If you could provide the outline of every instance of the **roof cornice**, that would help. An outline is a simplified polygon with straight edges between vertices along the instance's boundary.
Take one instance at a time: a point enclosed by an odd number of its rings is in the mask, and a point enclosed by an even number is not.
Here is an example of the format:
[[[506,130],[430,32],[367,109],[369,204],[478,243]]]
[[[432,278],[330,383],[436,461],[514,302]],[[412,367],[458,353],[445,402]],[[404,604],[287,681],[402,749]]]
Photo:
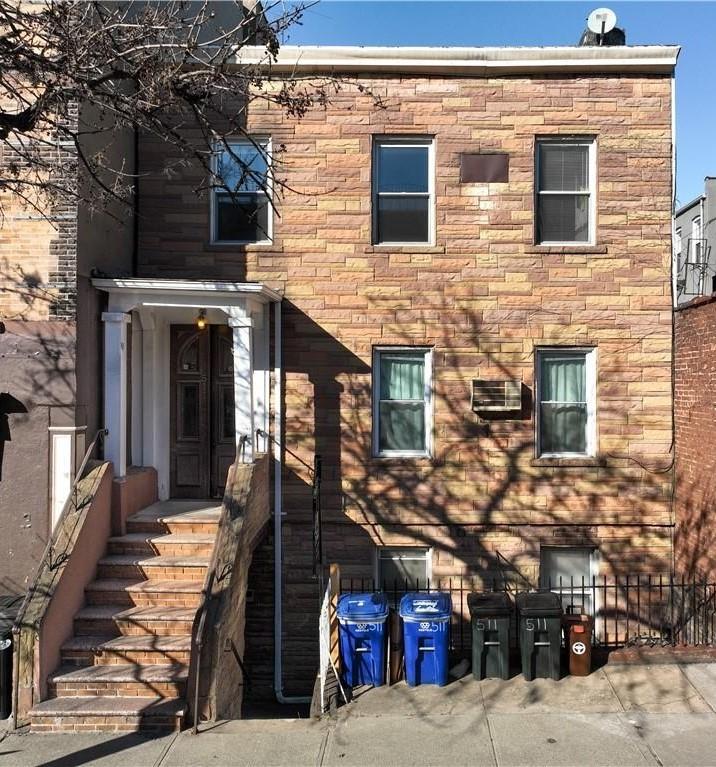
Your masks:
[[[318,72],[325,73],[377,73],[441,74],[483,76],[504,74],[597,73],[673,73],[680,50],[680,46],[599,46],[527,47],[368,47],[346,46],[282,46],[276,59],[270,60],[263,46],[243,46],[237,53],[236,64],[259,65],[277,74]]]

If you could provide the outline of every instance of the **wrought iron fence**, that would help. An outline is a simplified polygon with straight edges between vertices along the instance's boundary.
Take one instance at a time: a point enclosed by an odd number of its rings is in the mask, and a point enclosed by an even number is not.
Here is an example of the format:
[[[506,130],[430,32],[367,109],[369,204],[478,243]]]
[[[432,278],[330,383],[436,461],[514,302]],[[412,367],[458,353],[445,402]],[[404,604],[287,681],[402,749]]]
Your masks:
[[[386,593],[393,608],[397,610],[401,596],[408,592],[444,591],[450,594],[452,599],[451,650],[456,654],[465,654],[471,648],[471,629],[467,598],[471,592],[504,591],[513,597],[525,591],[551,591],[559,595],[565,613],[589,614],[594,620],[594,645],[605,648],[613,648],[631,645],[716,645],[716,584],[664,574],[636,574],[612,578],[602,577],[559,579],[555,582],[543,581],[536,588],[506,582],[501,579],[492,581],[476,577],[462,576],[422,581],[407,580],[384,583],[377,589],[374,579],[354,578],[341,580],[341,592],[352,592],[380,590]],[[516,620],[512,619],[511,642],[517,644]]]

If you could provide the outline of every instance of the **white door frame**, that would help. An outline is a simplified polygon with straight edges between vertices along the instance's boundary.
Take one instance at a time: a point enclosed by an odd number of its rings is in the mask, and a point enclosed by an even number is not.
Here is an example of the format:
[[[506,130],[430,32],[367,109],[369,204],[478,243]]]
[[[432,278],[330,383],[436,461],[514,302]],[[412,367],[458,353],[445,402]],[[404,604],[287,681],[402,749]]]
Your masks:
[[[155,467],[158,474],[159,498],[169,498],[170,481],[170,350],[169,333],[171,324],[193,324],[200,309],[205,310],[207,322],[232,326],[233,335],[236,445],[244,438],[243,460],[252,462],[255,450],[262,452],[267,449],[266,437],[257,438],[257,429],[268,432],[269,396],[269,304],[282,300],[278,293],[260,284],[155,279],[93,279],[93,286],[108,293],[108,307],[103,316],[105,323],[105,381],[104,385],[105,425],[109,430],[105,445],[105,456],[114,463],[115,476],[125,476],[127,469],[128,440],[127,429],[127,365],[132,364],[132,385],[131,464]],[[128,360],[127,333],[132,337],[132,361]]]

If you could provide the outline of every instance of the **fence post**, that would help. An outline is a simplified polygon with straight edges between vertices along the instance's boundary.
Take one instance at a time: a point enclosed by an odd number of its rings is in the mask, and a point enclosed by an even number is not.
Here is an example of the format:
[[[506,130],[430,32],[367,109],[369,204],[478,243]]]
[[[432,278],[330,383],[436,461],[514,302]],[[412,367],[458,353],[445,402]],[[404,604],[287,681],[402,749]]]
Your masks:
[[[332,562],[329,566],[330,592],[329,612],[330,638],[330,657],[336,669],[340,670],[339,634],[337,612],[338,599],[340,595],[340,566]]]

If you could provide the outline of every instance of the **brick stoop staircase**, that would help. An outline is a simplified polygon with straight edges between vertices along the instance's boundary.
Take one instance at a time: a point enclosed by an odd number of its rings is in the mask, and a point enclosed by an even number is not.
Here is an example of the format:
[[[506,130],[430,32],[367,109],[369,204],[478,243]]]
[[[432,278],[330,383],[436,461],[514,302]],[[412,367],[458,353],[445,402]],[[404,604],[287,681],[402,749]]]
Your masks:
[[[192,627],[215,540],[221,508],[210,501],[175,501],[158,502],[127,519],[127,535],[109,539],[107,553],[98,564],[97,579],[86,587],[86,605],[74,618],[74,636],[62,646],[60,667],[47,679],[50,696],[30,711],[31,731],[167,731],[180,729],[186,710],[185,698],[191,646]]]

